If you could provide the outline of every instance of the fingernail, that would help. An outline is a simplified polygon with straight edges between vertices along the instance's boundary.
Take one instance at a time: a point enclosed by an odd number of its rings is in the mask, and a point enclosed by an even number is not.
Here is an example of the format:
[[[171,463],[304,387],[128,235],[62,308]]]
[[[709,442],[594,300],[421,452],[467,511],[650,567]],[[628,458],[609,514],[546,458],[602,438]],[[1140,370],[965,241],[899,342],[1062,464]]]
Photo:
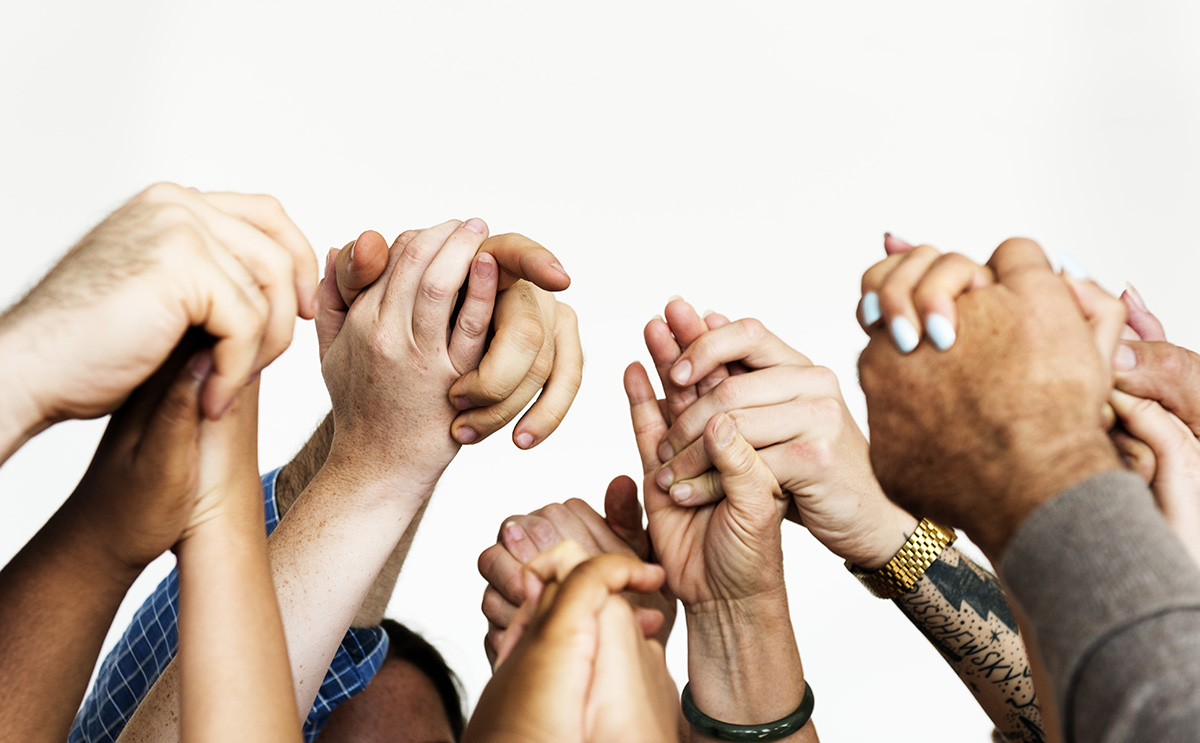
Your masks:
[[[862,298],[860,310],[860,318],[864,326],[871,326],[880,319],[882,315],[880,305],[878,294],[872,291],[866,293]]]
[[[674,476],[672,470],[668,467],[664,467],[656,474],[656,482],[661,489],[665,490],[669,490],[674,481]]]
[[[932,313],[926,318],[925,327],[928,335],[938,349],[944,351],[952,347],[956,340],[956,331],[948,318],[938,313]]]
[[[1058,255],[1058,260],[1061,272],[1065,273],[1072,278],[1079,280],[1086,280],[1090,278],[1090,272],[1076,259],[1068,253],[1061,251]]]
[[[553,262],[550,264],[550,268],[556,271],[565,277],[569,278],[569,276],[564,268],[559,262]]]
[[[480,253],[477,258],[475,271],[478,278],[483,279],[489,278],[493,275],[495,268],[495,260],[489,253]]]
[[[515,521],[509,521],[504,524],[502,531],[502,538],[506,545],[521,542],[527,539],[525,532]]]
[[[892,320],[890,327],[892,335],[897,346],[901,352],[905,354],[909,353],[916,348],[919,342],[919,335],[911,322],[905,316],[898,316]]]
[[[677,362],[671,372],[671,378],[676,384],[681,386],[687,383],[692,372],[692,365],[687,359]]]
[[[707,319],[707,317],[715,313],[714,312],[714,311],[710,309],[706,309],[701,315],[702,319]]]
[[[534,436],[527,432],[523,432],[516,435],[515,442],[518,447],[522,449],[528,449],[534,444]]]
[[[660,444],[657,450],[659,461],[665,463],[674,457],[674,451],[669,441],[663,440]]]
[[[1130,346],[1126,344],[1122,344],[1118,346],[1114,359],[1114,368],[1119,371],[1128,371],[1134,369],[1137,363],[1136,354]]]
[[[472,406],[471,402],[464,396],[458,396],[453,399],[453,403],[456,409],[460,411],[470,409]]]
[[[354,257],[354,253],[357,242],[357,238],[351,245],[349,249],[349,256],[348,260],[353,263]]]
[[[1143,311],[1148,312],[1148,308],[1144,300],[1138,291],[1131,283],[1127,282],[1125,286],[1128,294],[1134,305]]]
[[[683,300],[683,298],[679,295],[672,295],[667,301],[668,306],[671,302],[679,300]]]
[[[199,193],[200,193],[200,189],[196,187],[192,186],[193,187],[187,187],[187,190],[192,192]]]
[[[477,234],[485,234],[487,227],[486,223],[482,219],[476,218],[471,218],[464,224],[464,228]]]
[[[328,275],[334,260],[335,254],[334,249],[332,248],[328,251],[327,255],[325,267],[325,274]]]
[[[213,370],[214,362],[212,353],[208,350],[204,350],[194,355],[189,363],[189,372],[198,380],[206,380]]]
[[[470,444],[475,442],[478,437],[477,433],[472,429],[468,427],[460,427],[457,432],[456,437],[459,442],[463,444]]]
[[[682,483],[673,487],[669,490],[669,494],[673,501],[679,504],[685,503],[691,496],[693,492],[692,486],[686,483]]]
[[[652,319],[656,319],[665,323],[665,320],[662,315],[657,314],[655,315],[654,315]]]
[[[734,436],[734,428],[731,420],[726,414],[721,414],[718,418],[715,428],[715,442],[719,448],[726,448],[733,440]]]

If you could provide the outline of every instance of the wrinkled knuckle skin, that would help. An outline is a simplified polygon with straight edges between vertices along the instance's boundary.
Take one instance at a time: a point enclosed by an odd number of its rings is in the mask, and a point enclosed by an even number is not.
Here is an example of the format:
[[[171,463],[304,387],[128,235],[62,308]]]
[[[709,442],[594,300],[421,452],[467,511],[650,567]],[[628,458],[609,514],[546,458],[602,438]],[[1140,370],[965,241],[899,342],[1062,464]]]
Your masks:
[[[550,546],[558,543],[562,541],[558,532],[551,521],[547,518],[541,519],[531,519],[524,526],[534,544],[541,549],[545,549],[542,545]],[[553,504],[561,507],[561,504]]]
[[[545,341],[545,331],[540,319],[532,313],[525,313],[510,326],[511,341],[517,344],[520,348],[530,351],[535,352],[541,349]]]
[[[741,332],[746,339],[751,342],[758,342],[765,338],[768,332],[764,324],[756,318],[746,318],[738,321]]]
[[[743,383],[739,381],[739,377],[726,377],[715,387],[711,394],[713,394],[719,403],[728,408],[734,406],[742,393],[742,389]]]
[[[451,289],[431,279],[424,279],[420,285],[420,289],[423,296],[431,302],[440,304],[447,302],[457,289]]]
[[[468,337],[473,338],[482,337],[488,328],[488,324],[484,318],[475,316],[468,313],[461,313],[459,317],[458,326],[460,331]]]

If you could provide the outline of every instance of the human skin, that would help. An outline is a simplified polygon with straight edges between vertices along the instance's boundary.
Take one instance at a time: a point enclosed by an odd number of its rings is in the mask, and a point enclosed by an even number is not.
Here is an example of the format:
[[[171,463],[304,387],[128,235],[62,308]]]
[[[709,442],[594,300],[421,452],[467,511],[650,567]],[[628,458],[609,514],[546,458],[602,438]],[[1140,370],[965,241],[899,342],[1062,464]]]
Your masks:
[[[216,419],[248,381],[289,345],[295,317],[312,318],[315,311],[316,261],[306,240],[273,197],[222,193],[201,193],[163,182],[145,189],[86,235],[24,298],[0,317],[0,352],[4,357],[4,395],[0,400],[0,463],[32,436],[56,422],[72,418],[95,418],[113,411],[165,361],[190,327],[201,327],[214,338],[214,368],[201,395],[206,416]]]
[[[322,743],[454,743],[453,732],[440,698],[433,684],[417,666],[390,656],[364,690],[337,708],[317,739]]]

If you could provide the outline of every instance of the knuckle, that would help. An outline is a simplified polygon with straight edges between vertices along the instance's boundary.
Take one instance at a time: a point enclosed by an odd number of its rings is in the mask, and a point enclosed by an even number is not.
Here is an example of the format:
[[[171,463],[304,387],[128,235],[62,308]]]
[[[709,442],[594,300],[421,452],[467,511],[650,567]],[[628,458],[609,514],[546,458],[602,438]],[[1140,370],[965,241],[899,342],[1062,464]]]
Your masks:
[[[912,286],[899,283],[893,280],[889,280],[878,291],[880,306],[884,314],[889,317],[905,314],[913,303]]]
[[[822,394],[840,396],[840,384],[836,373],[830,368],[823,366],[814,366],[806,368],[807,376],[811,379],[806,383]]]
[[[557,529],[549,518],[543,517],[541,518],[531,518],[525,525],[526,531],[539,550],[543,550],[562,541]],[[561,508],[561,504],[552,504]]]
[[[480,337],[487,331],[489,324],[483,316],[468,312],[464,312],[459,314],[458,326],[461,332],[469,337],[474,338]]]
[[[143,190],[138,196],[141,201],[152,203],[171,203],[176,202],[184,196],[188,192],[181,186],[171,182],[162,181],[154,183]]]
[[[731,377],[724,378],[715,388],[712,393],[718,402],[727,408],[734,405],[742,394],[743,390],[743,383],[739,381],[739,377]]]
[[[424,277],[420,284],[420,289],[422,296],[434,303],[443,303],[449,300],[455,290],[441,284],[437,281],[428,277]]]
[[[540,320],[534,313],[524,312],[509,326],[510,340],[520,348],[531,353],[539,351],[542,347],[545,340],[545,330]]]
[[[746,340],[753,342],[759,341],[766,337],[768,332],[764,324],[756,318],[745,318],[737,322],[741,333]]]

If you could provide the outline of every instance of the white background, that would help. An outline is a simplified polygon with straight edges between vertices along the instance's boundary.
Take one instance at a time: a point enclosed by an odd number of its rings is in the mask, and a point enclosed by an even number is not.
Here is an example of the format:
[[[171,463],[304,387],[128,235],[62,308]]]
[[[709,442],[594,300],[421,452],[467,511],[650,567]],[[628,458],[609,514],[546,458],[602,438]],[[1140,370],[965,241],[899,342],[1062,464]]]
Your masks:
[[[530,453],[517,451],[505,433],[461,453],[442,480],[391,604],[390,613],[427,634],[463,678],[473,703],[488,678],[475,560],[507,515],[578,495],[600,508],[609,478],[638,470],[620,380],[625,364],[646,357],[640,328],[674,294],[733,316],[756,316],[801,351],[837,372],[856,418],[866,420],[853,366],[864,339],[853,318],[861,272],[880,257],[884,230],[983,259],[1005,236],[1023,234],[1078,257],[1111,290],[1134,281],[1177,342],[1195,345],[1191,283],[1200,262],[1193,247],[1200,153],[1196,144],[1199,10],[1187,2],[626,3],[209,2],[9,3],[0,14],[0,215],[4,241],[0,300],[11,303],[92,225],[149,182],[166,179],[197,187],[271,193],[279,197],[320,254],[371,227],[389,236],[454,217],[482,216],[495,231],[522,231],[554,249],[575,280],[562,298],[578,309],[587,362],[583,389],[558,434]],[[871,598],[803,529],[786,524],[786,556],[795,630],[817,700],[816,721],[826,740],[925,740],[931,723],[949,739],[985,741],[990,727],[963,687],[894,607]],[[8,560],[62,502],[84,469],[104,423],[61,424],[24,448],[0,471],[0,558]],[[286,462],[327,408],[311,324],[304,323],[289,351],[264,374],[261,454],[264,470]],[[169,566],[161,560],[136,586],[117,621],[118,628]],[[672,642],[668,656],[677,681],[687,676],[683,642]]]

